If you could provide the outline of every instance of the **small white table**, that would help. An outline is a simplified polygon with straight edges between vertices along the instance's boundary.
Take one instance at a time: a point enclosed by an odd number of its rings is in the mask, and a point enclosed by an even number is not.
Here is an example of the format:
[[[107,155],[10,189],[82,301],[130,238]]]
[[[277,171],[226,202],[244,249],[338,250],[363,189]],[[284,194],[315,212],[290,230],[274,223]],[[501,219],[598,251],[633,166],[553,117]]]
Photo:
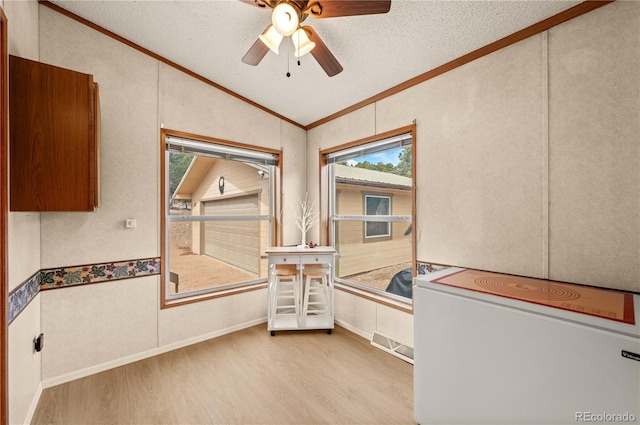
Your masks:
[[[338,255],[333,247],[323,246],[312,248],[278,247],[270,247],[264,252],[268,260],[269,279],[268,294],[269,292],[268,329],[273,336],[277,330],[326,329],[329,334],[334,326],[333,289],[335,257]],[[273,272],[278,264],[287,265],[295,265],[297,272],[297,284],[300,289],[296,292],[299,294],[298,305],[302,306],[304,296],[303,292],[304,284],[303,278],[305,266],[313,265],[329,267],[330,272],[327,281],[327,307],[324,314],[302,317],[302,308],[300,308],[297,315],[278,315],[272,308],[274,297],[277,297],[275,285],[276,281]]]

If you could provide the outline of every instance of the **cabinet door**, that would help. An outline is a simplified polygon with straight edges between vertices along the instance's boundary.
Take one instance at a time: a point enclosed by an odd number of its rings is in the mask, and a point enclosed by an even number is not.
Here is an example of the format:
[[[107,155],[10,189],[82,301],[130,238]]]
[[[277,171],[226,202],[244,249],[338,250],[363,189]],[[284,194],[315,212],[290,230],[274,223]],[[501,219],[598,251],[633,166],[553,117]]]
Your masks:
[[[92,76],[61,68],[11,56],[9,69],[10,91],[10,206],[12,211],[93,211],[96,204],[97,144],[97,96]]]

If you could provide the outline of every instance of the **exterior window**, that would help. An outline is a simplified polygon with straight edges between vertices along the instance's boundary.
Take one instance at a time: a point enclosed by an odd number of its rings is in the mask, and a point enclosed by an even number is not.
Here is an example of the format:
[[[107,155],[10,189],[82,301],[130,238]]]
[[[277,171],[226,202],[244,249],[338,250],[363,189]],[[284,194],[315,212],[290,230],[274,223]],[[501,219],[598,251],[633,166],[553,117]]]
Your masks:
[[[414,238],[412,230],[414,203],[412,150],[413,146],[412,133],[408,133],[360,145],[348,144],[348,148],[334,150],[328,153],[321,152],[323,164],[327,173],[327,201],[326,210],[329,231],[328,242],[335,247],[340,256],[336,261],[336,282],[368,291],[409,302],[412,297],[411,285],[414,266]]]
[[[391,213],[391,198],[388,196],[365,195],[364,205],[365,207],[365,215],[370,216],[389,216]],[[387,237],[391,236],[391,227],[389,222],[377,222],[367,221],[365,224],[365,238],[370,238]]]
[[[166,136],[165,155],[165,233],[164,258],[165,300],[169,300],[250,285],[267,281],[267,263],[261,256],[267,247],[273,245],[274,231],[274,184],[278,155],[195,140]]]

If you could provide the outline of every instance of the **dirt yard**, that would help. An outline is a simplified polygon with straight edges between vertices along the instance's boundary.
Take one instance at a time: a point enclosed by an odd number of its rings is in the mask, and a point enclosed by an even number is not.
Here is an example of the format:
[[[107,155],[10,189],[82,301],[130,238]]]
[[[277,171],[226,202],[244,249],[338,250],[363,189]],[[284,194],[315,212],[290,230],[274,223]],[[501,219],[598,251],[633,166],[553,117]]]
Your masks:
[[[408,262],[379,269],[364,273],[357,274],[345,277],[342,279],[348,280],[385,291],[390,281],[395,274],[407,268],[411,268],[411,262]]]
[[[239,282],[257,279],[257,275],[204,255],[199,255],[192,252],[191,239],[192,224],[187,222],[171,223],[170,234],[171,245],[170,250],[170,271],[177,274],[179,278],[178,292],[184,292],[213,287],[234,282]],[[176,288],[173,283],[170,287],[170,293],[176,293]]]

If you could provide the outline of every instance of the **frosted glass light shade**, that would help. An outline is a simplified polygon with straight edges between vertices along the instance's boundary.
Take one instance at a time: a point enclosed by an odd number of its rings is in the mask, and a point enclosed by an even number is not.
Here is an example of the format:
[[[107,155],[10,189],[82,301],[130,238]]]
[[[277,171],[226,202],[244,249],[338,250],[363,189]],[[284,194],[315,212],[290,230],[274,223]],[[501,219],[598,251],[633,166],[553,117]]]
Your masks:
[[[280,44],[283,38],[283,36],[277,31],[273,25],[270,25],[264,33],[259,36],[259,39],[271,50],[275,53],[278,54]]]
[[[292,5],[285,2],[277,5],[272,12],[272,23],[276,30],[283,36],[290,36],[295,32],[299,24],[299,15]]]
[[[310,52],[315,46],[315,42],[311,41],[308,36],[307,32],[302,28],[300,28],[293,33],[292,38],[295,49],[295,56],[298,57],[302,56]]]

